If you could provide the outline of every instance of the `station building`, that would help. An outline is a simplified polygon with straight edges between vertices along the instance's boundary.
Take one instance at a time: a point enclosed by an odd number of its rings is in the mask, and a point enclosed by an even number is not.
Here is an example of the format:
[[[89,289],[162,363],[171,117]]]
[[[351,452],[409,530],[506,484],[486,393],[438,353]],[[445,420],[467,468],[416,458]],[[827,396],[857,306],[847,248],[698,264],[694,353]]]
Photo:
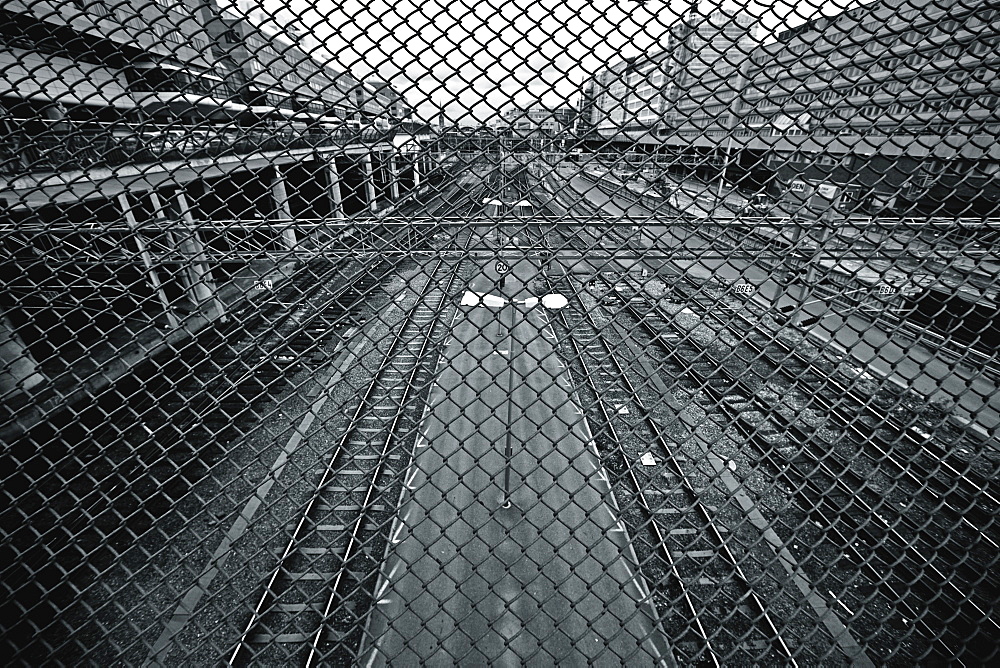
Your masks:
[[[740,144],[766,162],[776,176],[775,193],[801,202],[817,196],[830,200],[842,211],[938,213],[949,215],[980,215],[995,211],[1000,195],[996,175],[1000,153],[996,140],[1000,127],[996,116],[1000,54],[1000,11],[987,3],[935,2],[928,0],[887,0],[855,9],[835,17],[818,19],[781,34],[778,41],[755,50],[747,67],[746,86],[738,107]]]
[[[659,154],[665,163],[683,165],[700,178],[717,178],[724,170],[727,180],[751,191],[765,189],[773,196],[809,212],[833,207],[842,212],[977,216],[994,212],[1000,204],[998,122],[1000,54],[1000,11],[985,1],[880,0],[831,17],[820,17],[778,34],[771,43],[756,44],[747,17],[730,15],[727,28],[717,26],[727,15],[706,19],[688,14],[672,30],[667,48],[672,58],[664,58],[659,52],[625,61],[607,71],[636,70],[636,63],[659,58],[672,62],[660,94],[666,101],[654,137],[629,138],[638,150]],[[650,121],[641,117],[637,91],[628,86],[628,77],[600,74],[591,81],[590,98],[619,100],[596,110],[603,135],[612,136]]]
[[[0,296],[0,392],[10,406],[40,406],[90,368],[95,382],[107,382],[169,341],[192,335],[207,324],[228,318],[256,280],[267,276],[277,286],[301,250],[329,242],[329,233],[314,222],[352,216],[372,219],[420,181],[416,174],[434,169],[433,157],[416,145],[405,155],[392,144],[392,121],[407,114],[405,101],[384,82],[367,83],[331,63],[319,60],[292,38],[273,33],[210,0],[126,1],[14,0],[0,8],[0,218],[7,227],[3,250],[11,271]]]
[[[541,105],[518,107],[505,110],[494,127],[505,136],[538,149],[542,149],[552,141],[557,140],[572,128],[575,122],[577,110],[572,108],[552,108]]]

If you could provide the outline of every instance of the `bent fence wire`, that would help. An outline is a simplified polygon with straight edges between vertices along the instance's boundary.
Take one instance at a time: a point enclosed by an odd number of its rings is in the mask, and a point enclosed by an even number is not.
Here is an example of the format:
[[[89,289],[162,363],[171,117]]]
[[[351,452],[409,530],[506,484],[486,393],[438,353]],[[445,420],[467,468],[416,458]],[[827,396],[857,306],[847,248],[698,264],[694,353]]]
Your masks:
[[[268,0],[16,0],[0,10],[0,209],[3,279],[0,300],[3,651],[10,663],[190,665],[516,665],[980,665],[997,661],[998,623],[998,231],[1000,9],[985,0],[764,4],[605,1],[286,3]]]

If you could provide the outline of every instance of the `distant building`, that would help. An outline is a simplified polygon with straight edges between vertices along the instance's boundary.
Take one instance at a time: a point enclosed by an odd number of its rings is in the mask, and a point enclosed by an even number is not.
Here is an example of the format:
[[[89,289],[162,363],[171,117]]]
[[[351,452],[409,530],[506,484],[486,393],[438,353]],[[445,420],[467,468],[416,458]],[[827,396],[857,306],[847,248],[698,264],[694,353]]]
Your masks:
[[[658,51],[651,54],[639,56],[621,61],[601,72],[595,79],[600,89],[599,93],[595,92],[597,121],[595,125],[603,135],[612,135],[625,131],[647,132],[653,129],[660,120],[664,111],[666,86],[672,61],[669,51]]]
[[[300,36],[292,35],[265,16],[251,18],[236,11],[220,8],[214,0],[204,0],[203,8],[217,61],[228,65],[234,78],[243,81],[241,96],[256,114],[294,116],[300,114],[358,119],[373,119],[395,115],[392,107],[401,108],[398,94],[388,94],[386,87],[366,83],[346,72],[333,68],[316,50],[307,50]],[[260,12],[254,3],[241,3],[252,17]]]
[[[192,118],[224,117],[238,111],[223,104],[233,93],[227,89],[213,59],[203,18],[198,10],[201,0],[179,0],[167,6],[142,0],[126,0],[117,3],[98,1],[88,3],[44,2],[20,3],[0,11],[0,120],[16,123],[19,131],[38,131],[30,123],[45,124],[62,121],[111,122],[142,119],[157,113]],[[180,95],[181,88],[190,94],[185,98]]]
[[[919,209],[959,212],[994,211],[1000,202],[997,178],[1000,156],[996,139],[999,134],[1000,10],[984,0],[968,3],[951,0],[885,0],[853,9],[834,17],[823,17],[778,35],[778,42],[755,49],[746,67],[747,81],[737,109],[740,117],[737,142],[758,155],[774,175],[774,191],[794,201],[831,200],[841,209],[870,211]]]
[[[664,129],[690,135],[705,133],[717,135],[725,134],[734,125],[733,106],[744,85],[742,69],[754,48],[758,46],[753,29],[754,17],[744,13],[717,10],[708,15],[688,14],[671,32],[670,47],[675,63],[669,75],[668,89],[666,93],[668,111],[664,117]]]
[[[577,107],[577,112],[574,130],[579,135],[584,135],[591,131],[596,124],[595,114],[596,110],[596,96],[595,92],[596,84],[595,80],[591,79],[585,83]]]
[[[606,138],[621,134],[634,137],[651,134],[664,124],[677,125],[678,117],[674,109],[678,103],[686,103],[700,80],[714,74],[726,74],[734,70],[740,54],[748,54],[756,44],[752,27],[754,19],[747,14],[718,10],[706,16],[691,13],[671,29],[664,48],[622,60],[600,72],[590,81],[592,89],[594,124]],[[700,92],[694,91],[695,100]]]
[[[719,8],[706,16],[692,12],[684,16],[671,32],[668,47],[677,64],[671,72],[671,83],[683,89],[697,81],[702,75],[735,65],[758,45],[754,30],[755,18],[748,13]]]
[[[541,105],[532,107],[508,109],[504,112],[496,125],[497,129],[516,139],[527,140],[534,145],[540,146],[546,142],[558,138],[573,128],[574,123],[577,113],[575,109],[569,108],[549,108]]]
[[[374,93],[380,100],[384,100],[388,114],[392,118],[398,120],[407,119],[412,117],[415,110],[407,101],[404,95],[398,92],[390,83],[378,79],[370,78],[364,82],[373,88]]]
[[[502,114],[502,125],[520,134],[535,132],[556,133],[561,132],[571,127],[575,116],[575,110],[563,108],[550,108],[542,106],[532,106],[534,107],[509,109]]]
[[[606,138],[635,140],[668,157],[666,161],[712,180],[725,172],[727,180],[753,190],[766,187],[773,196],[818,212],[833,206],[845,212],[916,212],[987,213],[1000,209],[1000,83],[1000,10],[986,0],[879,0],[834,16],[822,16],[780,33],[772,44],[757,44],[748,16],[723,11],[704,16],[688,14],[671,29],[666,49],[623,60],[590,79],[594,124]],[[643,131],[662,103],[663,110],[655,136]],[[652,92],[664,72],[658,95]]]

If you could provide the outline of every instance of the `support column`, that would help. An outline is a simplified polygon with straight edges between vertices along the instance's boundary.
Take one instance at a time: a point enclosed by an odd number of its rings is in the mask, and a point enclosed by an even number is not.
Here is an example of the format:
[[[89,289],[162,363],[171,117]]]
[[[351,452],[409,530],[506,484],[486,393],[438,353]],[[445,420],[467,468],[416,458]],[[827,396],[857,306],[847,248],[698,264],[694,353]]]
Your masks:
[[[370,152],[363,155],[364,182],[368,207],[372,212],[376,212],[378,208],[374,184],[374,179],[373,166]]]
[[[396,161],[396,155],[392,154],[389,158],[388,165],[388,172],[390,187],[390,196],[393,201],[398,202],[400,196],[398,168]]]
[[[161,283],[150,253],[147,246],[145,237],[138,230],[138,225],[133,210],[126,193],[122,193],[117,197],[128,227],[133,231],[138,250],[151,285],[163,308],[171,328],[178,328],[179,322],[175,314],[171,309],[170,304]]]
[[[149,196],[153,209],[154,219],[166,225],[169,225],[169,217],[167,216],[165,207],[157,192],[150,190]],[[177,242],[172,230],[170,227],[166,227],[164,232],[171,251],[176,251],[177,247]]]
[[[187,229],[183,231],[179,244],[179,250],[189,261],[185,267],[188,280],[188,287],[194,302],[203,308],[207,307],[207,313],[210,318],[224,316],[225,309],[219,300],[202,240],[197,229],[187,198],[183,190],[179,190],[175,197],[181,218]]]
[[[412,166],[413,182],[413,190],[417,190],[420,185],[420,175],[419,154],[414,154],[410,160]]]
[[[295,250],[297,243],[296,233],[292,222],[293,218],[288,199],[284,176],[279,167],[275,164],[272,168],[274,174],[270,189],[272,197],[275,203],[275,211],[278,218],[285,222],[278,223],[282,240],[287,250]]]
[[[341,186],[341,181],[337,167],[335,156],[329,156],[327,161],[329,180],[329,190],[332,206],[333,217],[337,219],[342,219],[346,217],[344,213]]]
[[[36,362],[6,316],[0,311],[0,396],[21,390],[27,391],[39,384],[45,379],[36,369]]]

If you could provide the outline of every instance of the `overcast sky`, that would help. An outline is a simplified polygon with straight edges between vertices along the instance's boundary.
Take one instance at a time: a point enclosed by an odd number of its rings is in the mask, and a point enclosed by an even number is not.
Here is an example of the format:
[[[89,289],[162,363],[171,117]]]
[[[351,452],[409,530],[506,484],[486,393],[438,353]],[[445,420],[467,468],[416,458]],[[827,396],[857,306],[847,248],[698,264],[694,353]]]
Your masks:
[[[334,61],[360,78],[375,76],[391,82],[418,110],[418,116],[428,120],[442,104],[449,120],[469,124],[492,121],[505,107],[535,103],[557,106],[575,98],[585,77],[621,57],[664,46],[666,30],[691,3],[678,0],[649,0],[643,3],[632,0],[374,0],[258,0],[269,13],[286,9],[299,16],[322,50],[317,55]],[[745,11],[758,18],[757,37],[763,40],[820,13],[832,15],[861,3],[856,0],[813,0],[789,4],[779,0],[773,5],[748,4]],[[702,14],[720,7],[720,0],[698,4]],[[737,6],[726,1],[727,9]]]

